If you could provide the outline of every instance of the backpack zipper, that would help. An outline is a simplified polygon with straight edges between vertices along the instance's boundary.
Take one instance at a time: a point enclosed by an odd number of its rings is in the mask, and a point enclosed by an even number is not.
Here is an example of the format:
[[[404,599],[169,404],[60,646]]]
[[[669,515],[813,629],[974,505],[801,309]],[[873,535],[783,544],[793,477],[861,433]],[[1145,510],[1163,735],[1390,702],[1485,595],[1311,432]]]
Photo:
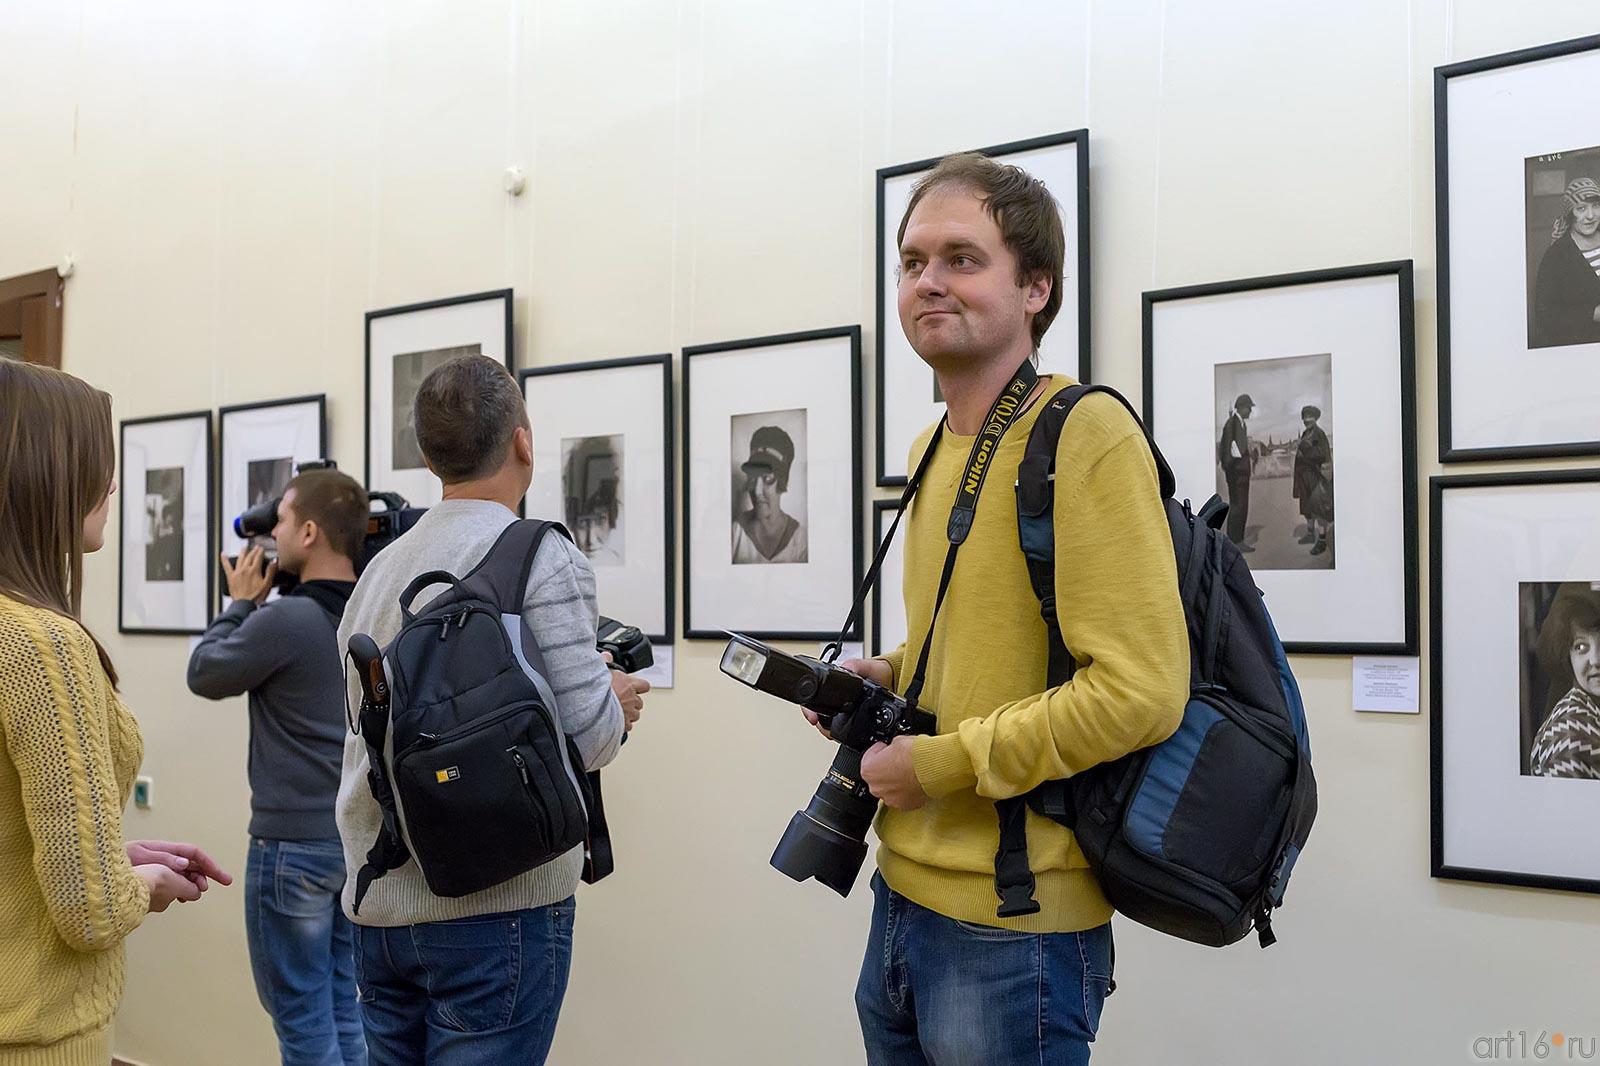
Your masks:
[[[416,750],[437,743],[454,739],[500,722],[518,713],[532,709],[538,705],[535,701],[524,701],[513,705],[495,714],[480,717],[444,733],[436,734],[419,732],[414,741],[392,757],[392,761],[397,765],[404,758]]]
[[[531,780],[525,759],[516,747],[506,749],[511,755],[513,762],[517,769],[525,788],[532,788]]]

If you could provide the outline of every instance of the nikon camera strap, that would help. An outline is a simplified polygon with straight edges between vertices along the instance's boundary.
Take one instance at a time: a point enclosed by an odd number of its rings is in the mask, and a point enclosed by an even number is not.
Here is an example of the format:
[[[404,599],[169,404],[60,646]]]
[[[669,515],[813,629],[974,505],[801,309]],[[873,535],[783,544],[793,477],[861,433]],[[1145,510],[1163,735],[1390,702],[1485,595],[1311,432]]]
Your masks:
[[[971,531],[979,496],[998,446],[1039,379],[1030,357],[1024,361],[994,402],[975,441],[961,479],[947,525],[948,550],[936,599],[919,659],[904,698],[914,710],[922,690],[937,618],[951,580],[958,551]],[[948,423],[948,413],[935,431],[902,496],[895,518],[877,551],[838,639],[825,648],[822,658],[830,663],[837,658],[844,640],[875,581],[905,510],[916,492]]]

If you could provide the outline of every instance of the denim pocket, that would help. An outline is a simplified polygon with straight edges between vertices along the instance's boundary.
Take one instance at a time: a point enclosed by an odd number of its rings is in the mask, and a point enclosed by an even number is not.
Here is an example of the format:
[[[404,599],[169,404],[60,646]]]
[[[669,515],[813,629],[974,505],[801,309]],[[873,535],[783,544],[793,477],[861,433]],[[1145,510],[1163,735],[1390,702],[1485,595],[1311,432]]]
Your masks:
[[[511,1023],[517,1000],[523,962],[522,924],[515,915],[502,914],[412,926],[411,934],[418,960],[427,976],[431,1008],[439,1025],[461,1033],[476,1033],[502,1028]]]
[[[1109,992],[1109,978],[1085,973],[1083,979],[1083,996],[1084,1022],[1088,1033],[1092,1036],[1098,1032],[1105,1000]]]
[[[331,918],[331,909],[344,884],[343,854],[340,850],[323,845],[311,845],[279,840],[276,844],[277,856],[274,873],[274,884],[278,913],[291,918]]]
[[[356,925],[353,929],[353,948],[354,976],[356,987],[356,999],[359,1004],[370,1004],[376,999],[366,978],[365,951],[370,948],[376,950],[381,949],[381,939],[384,934],[383,929],[366,929]]]
[[[1018,942],[1028,940],[1041,935],[1024,931],[982,925],[951,918],[954,925],[963,933],[975,939],[993,942]]]

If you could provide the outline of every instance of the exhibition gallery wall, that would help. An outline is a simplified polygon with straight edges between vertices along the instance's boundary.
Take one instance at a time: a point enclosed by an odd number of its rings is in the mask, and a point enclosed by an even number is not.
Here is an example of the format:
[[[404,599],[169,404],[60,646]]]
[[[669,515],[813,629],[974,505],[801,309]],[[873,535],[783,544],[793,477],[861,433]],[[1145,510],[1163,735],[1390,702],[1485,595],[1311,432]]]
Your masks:
[[[1041,349],[1041,370],[1114,386],[1132,401],[1195,506],[1218,494],[1301,679],[1317,763],[1321,812],[1269,950],[1198,948],[1118,920],[1117,993],[1107,1002],[1096,1062],[1470,1062],[1485,1036],[1600,1033],[1592,992],[1600,978],[1600,783],[1559,772],[1538,731],[1554,707],[1598,696],[1558,630],[1600,583],[1600,123],[1585,102],[1600,70],[1600,22],[1587,4],[1368,0],[1312,10],[1260,0],[1209,3],[807,4],[497,2],[242,10],[173,4],[135,11],[68,2],[7,15],[28,45],[0,66],[16,123],[0,185],[0,278],[66,263],[63,368],[113,393],[122,488],[104,551],[91,558],[84,615],[123,668],[123,695],[144,730],[152,804],[127,812],[128,836],[195,840],[242,869],[248,816],[244,700],[205,703],[182,684],[190,643],[224,601],[215,555],[241,549],[231,517],[280,493],[298,464],[321,457],[418,507],[440,498],[409,424],[410,401],[429,370],[464,352],[501,360],[522,384],[537,444],[527,514],[563,520],[596,570],[602,612],[641,628],[656,647],[655,689],[640,727],[606,779],[617,874],[580,892],[573,972],[551,1060],[576,1063],[807,1063],[861,1059],[852,998],[870,902],[864,875],[848,898],[779,876],[766,860],[832,755],[791,706],[734,685],[717,668],[730,629],[809,654],[834,637],[901,498],[915,435],[943,412],[936,382],[900,333],[893,304],[895,232],[913,184],[943,153],[976,148],[1045,179],[1060,204],[1068,249],[1063,307]],[[151,1065],[276,1062],[271,1029],[250,985],[239,899],[223,894],[131,937],[118,1054]],[[899,551],[889,550],[880,588],[844,636],[871,654],[904,639]],[[782,473],[752,489],[751,463]]]

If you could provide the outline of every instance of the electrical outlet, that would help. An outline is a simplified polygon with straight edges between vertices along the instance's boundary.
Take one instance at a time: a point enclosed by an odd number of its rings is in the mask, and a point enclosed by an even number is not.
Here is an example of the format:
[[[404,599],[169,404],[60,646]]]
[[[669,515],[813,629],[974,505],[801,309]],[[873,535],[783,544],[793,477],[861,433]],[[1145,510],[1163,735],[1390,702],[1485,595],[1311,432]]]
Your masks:
[[[133,791],[133,802],[136,808],[147,811],[152,805],[152,799],[153,783],[150,777],[141,775],[136,778]]]

